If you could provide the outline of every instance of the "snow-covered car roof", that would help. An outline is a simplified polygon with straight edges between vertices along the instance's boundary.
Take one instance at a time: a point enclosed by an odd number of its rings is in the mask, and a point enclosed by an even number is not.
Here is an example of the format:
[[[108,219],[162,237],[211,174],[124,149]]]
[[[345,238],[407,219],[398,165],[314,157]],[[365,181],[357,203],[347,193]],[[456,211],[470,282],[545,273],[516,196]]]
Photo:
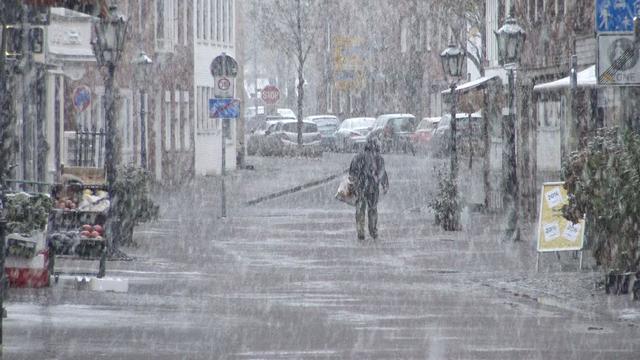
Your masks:
[[[402,117],[404,118],[408,117],[415,118],[415,116],[411,114],[406,113],[404,114],[399,113],[397,114],[384,114],[379,116],[379,118],[398,118]]]

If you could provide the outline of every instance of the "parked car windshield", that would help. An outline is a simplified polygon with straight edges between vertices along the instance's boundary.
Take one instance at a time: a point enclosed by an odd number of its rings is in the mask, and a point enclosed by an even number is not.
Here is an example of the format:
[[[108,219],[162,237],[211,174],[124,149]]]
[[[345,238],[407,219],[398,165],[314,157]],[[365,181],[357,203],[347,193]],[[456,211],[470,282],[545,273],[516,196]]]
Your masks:
[[[417,130],[426,130],[438,128],[439,120],[435,121],[432,119],[423,119],[419,124],[417,128]]]
[[[305,133],[311,133],[318,132],[318,128],[316,124],[312,123],[303,123],[302,126],[302,132]],[[291,123],[286,123],[282,125],[282,131],[287,132],[297,132],[297,123],[295,122],[289,122]]]
[[[325,117],[321,118],[314,118],[313,121],[319,128],[330,127],[334,127],[334,128],[338,126],[338,119],[334,117]]]
[[[340,128],[343,129],[352,129],[367,128],[372,127],[373,124],[375,120],[367,118],[350,118],[352,119],[347,119],[341,124]]]
[[[390,120],[390,124],[394,131],[401,132],[411,132],[415,131],[415,118],[404,117],[402,118],[394,118]]]

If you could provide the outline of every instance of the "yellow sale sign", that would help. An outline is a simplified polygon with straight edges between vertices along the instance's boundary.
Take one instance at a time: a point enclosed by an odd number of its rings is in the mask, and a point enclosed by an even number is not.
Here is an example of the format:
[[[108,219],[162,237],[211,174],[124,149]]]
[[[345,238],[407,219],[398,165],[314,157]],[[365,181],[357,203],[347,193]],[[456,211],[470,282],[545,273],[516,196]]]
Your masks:
[[[563,186],[564,182],[543,183],[541,197],[537,236],[537,248],[539,252],[578,250],[583,249],[585,225],[584,220],[574,224],[562,216],[562,207],[569,202],[567,192]]]

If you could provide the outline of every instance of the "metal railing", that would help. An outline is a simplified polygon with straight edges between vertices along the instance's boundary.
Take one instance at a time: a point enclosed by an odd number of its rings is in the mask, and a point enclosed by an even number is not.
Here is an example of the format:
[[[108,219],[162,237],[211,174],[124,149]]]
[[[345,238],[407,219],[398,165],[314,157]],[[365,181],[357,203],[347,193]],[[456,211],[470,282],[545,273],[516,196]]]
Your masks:
[[[104,163],[104,154],[106,134],[103,128],[98,129],[80,128],[75,132],[75,143],[73,147],[73,157],[68,161],[70,162],[69,166],[90,167],[103,167]]]

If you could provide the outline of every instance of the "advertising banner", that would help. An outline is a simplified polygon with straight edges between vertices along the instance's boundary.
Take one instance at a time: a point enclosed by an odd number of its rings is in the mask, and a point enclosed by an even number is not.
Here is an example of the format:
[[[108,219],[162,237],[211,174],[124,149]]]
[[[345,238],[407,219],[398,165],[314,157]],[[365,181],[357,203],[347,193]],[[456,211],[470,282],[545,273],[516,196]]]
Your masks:
[[[562,216],[562,207],[568,203],[568,196],[562,182],[551,182],[543,184],[540,203],[540,210],[538,223],[537,240],[537,250],[540,252],[579,250],[583,248],[584,240],[585,224],[584,220],[574,224]]]

